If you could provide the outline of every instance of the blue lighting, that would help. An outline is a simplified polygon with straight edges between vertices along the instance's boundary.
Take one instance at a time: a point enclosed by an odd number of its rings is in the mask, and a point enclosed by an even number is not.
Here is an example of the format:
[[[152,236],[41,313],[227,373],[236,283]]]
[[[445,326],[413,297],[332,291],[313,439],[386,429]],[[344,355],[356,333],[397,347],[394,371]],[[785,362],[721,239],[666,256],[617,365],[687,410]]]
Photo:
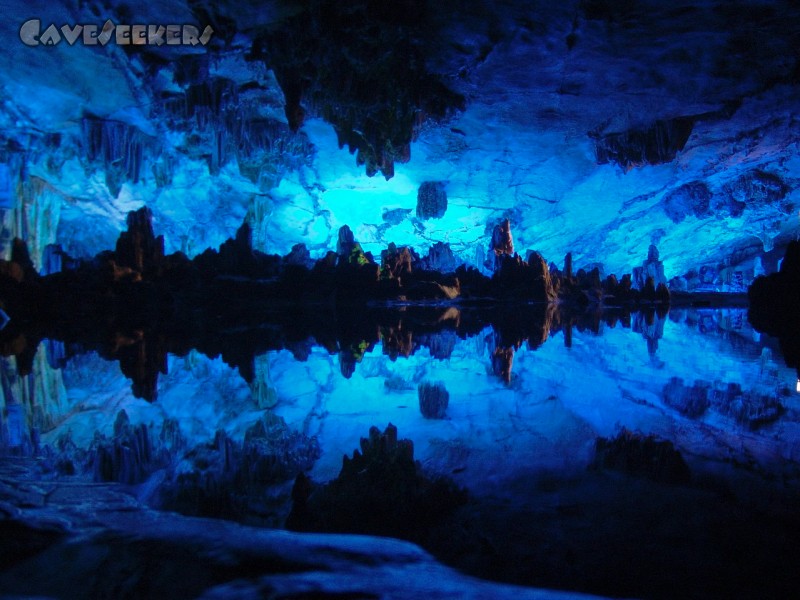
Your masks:
[[[467,597],[560,599],[582,597],[787,597],[797,589],[796,565],[800,559],[800,255],[798,7],[792,3],[624,2],[589,0],[563,3],[333,0],[243,2],[58,2],[7,2],[0,28],[0,554],[0,596],[54,598]]]

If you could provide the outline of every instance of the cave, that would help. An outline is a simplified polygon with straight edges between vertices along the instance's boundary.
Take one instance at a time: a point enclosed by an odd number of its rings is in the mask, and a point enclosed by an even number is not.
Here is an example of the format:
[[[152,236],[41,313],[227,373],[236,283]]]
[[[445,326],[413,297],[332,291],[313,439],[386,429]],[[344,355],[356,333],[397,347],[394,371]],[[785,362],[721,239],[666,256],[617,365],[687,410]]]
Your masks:
[[[0,566],[0,596],[56,598],[363,598],[790,597],[800,581],[800,220],[800,6],[790,0],[565,0],[398,0],[194,0],[25,3],[8,0],[0,50]]]

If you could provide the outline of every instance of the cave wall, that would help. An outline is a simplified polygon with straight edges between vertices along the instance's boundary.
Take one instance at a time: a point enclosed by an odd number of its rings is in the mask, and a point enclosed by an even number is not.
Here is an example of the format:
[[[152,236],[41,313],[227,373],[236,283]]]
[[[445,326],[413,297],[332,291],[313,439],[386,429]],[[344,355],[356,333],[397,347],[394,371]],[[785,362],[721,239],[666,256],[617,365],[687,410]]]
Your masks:
[[[148,204],[168,252],[182,250],[191,256],[230,237],[245,219],[251,224],[257,249],[282,253],[304,241],[316,256],[334,247],[338,228],[348,223],[364,249],[376,254],[391,241],[424,249],[435,242],[448,242],[461,260],[479,264],[496,222],[509,217],[520,251],[536,250],[555,262],[572,250],[576,266],[605,262],[607,273],[625,273],[640,264],[650,244],[658,245],[668,278],[707,266],[720,270],[744,263],[797,235],[798,101],[797,7],[789,2],[611,2],[604,0],[563,2],[444,3],[435,10],[420,0],[387,10],[370,0],[340,6],[331,2],[163,3],[158,6],[63,2],[37,7],[13,1],[1,31],[9,43],[0,49],[0,243],[6,257],[13,237],[26,238],[39,268],[48,244],[58,243],[74,256],[87,256],[112,246],[129,210]],[[73,46],[27,47],[19,40],[19,26],[33,14],[48,23],[192,23],[214,27],[208,46]],[[437,182],[447,199],[444,215],[417,212],[419,190],[427,182]]]

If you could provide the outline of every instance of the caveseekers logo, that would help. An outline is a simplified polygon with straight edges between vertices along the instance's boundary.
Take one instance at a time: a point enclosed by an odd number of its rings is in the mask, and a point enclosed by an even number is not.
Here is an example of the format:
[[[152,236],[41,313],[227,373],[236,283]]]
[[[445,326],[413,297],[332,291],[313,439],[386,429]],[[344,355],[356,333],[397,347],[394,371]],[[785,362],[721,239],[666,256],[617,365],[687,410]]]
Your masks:
[[[71,46],[78,42],[87,45],[105,45],[112,41],[118,45],[180,45],[189,46],[206,45],[210,40],[214,32],[210,26],[206,26],[201,33],[198,27],[191,25],[141,25],[114,24],[109,18],[101,28],[94,24],[69,26],[65,24],[59,28],[52,24],[42,30],[41,19],[31,19],[22,24],[19,31],[20,40],[27,46],[56,46],[64,41]]]

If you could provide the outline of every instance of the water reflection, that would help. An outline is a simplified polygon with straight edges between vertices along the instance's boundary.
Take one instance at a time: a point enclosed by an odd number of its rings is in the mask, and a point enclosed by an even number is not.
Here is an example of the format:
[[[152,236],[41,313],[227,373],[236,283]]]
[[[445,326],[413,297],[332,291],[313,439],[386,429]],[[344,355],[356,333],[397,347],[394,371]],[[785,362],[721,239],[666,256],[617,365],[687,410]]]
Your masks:
[[[51,368],[61,368],[73,357],[93,351],[104,359],[117,361],[122,372],[131,382],[134,396],[148,400],[157,399],[159,374],[167,374],[168,355],[185,356],[193,349],[213,359],[221,355],[226,364],[236,368],[246,382],[254,381],[257,357],[270,351],[289,350],[297,361],[305,361],[316,346],[337,355],[342,377],[351,377],[364,356],[380,346],[380,351],[391,359],[406,358],[425,348],[437,359],[449,359],[457,341],[481,335],[488,329],[492,336],[490,356],[493,372],[506,382],[511,382],[514,353],[525,344],[530,349],[538,348],[555,334],[563,333],[565,347],[572,345],[573,329],[598,333],[605,328],[621,327],[643,335],[649,355],[656,355],[668,313],[666,308],[652,308],[634,312],[612,309],[566,316],[553,306],[530,305],[470,308],[409,306],[394,308],[375,308],[351,312],[326,311],[319,307],[276,312],[271,320],[255,327],[219,328],[210,323],[207,331],[172,331],[168,329],[98,330],[90,336],[47,337],[47,331],[21,328],[15,323],[0,332],[0,355],[14,357],[17,371],[23,376],[31,373],[37,351],[44,352]],[[731,319],[720,311],[704,313],[673,312],[672,320],[698,326],[701,332],[712,332],[721,327],[738,331],[748,329],[741,310],[736,323],[721,324],[718,319]]]
[[[610,311],[565,316],[552,306],[406,307],[374,308],[356,313],[281,314],[261,327],[187,339],[157,331],[115,332],[89,340],[39,340],[36,334],[9,328],[2,332],[2,389],[6,407],[3,432],[5,446],[35,446],[41,433],[53,431],[75,406],[105,397],[125,398],[123,377],[129,379],[132,395],[152,402],[160,396],[168,406],[182,395],[200,399],[228,394],[229,398],[215,398],[206,425],[197,429],[214,432],[235,404],[248,396],[252,404],[247,410],[273,409],[292,420],[304,413],[303,428],[312,435],[318,416],[345,394],[352,404],[392,403],[397,397],[404,407],[414,404],[408,397],[416,394],[422,416],[430,419],[455,418],[459,401],[478,402],[481,396],[492,396],[492,403],[510,395],[518,407],[538,400],[544,390],[562,403],[575,396],[599,403],[606,398],[627,398],[647,406],[655,406],[677,418],[699,419],[722,415],[753,430],[793,415],[796,377],[784,367],[776,344],[750,328],[741,309]],[[376,409],[370,414],[379,420],[407,421],[402,415]],[[616,406],[602,423],[615,421]],[[171,410],[157,404],[147,413]],[[210,381],[217,391],[207,391]]]
[[[89,340],[44,340],[35,332],[3,331],[0,373],[4,403],[0,442],[4,455],[37,455],[53,477],[84,477],[140,485],[138,494],[161,508],[282,528],[292,512],[295,527],[397,534],[406,532],[441,558],[474,574],[522,583],[581,589],[609,594],[658,597],[664,559],[678,569],[710,569],[729,574],[748,567],[734,561],[728,571],[716,557],[728,535],[736,546],[751,545],[760,553],[772,542],[766,533],[775,528],[763,499],[794,523],[800,480],[800,396],[796,391],[797,372],[785,366],[778,344],[750,328],[743,310],[680,309],[669,312],[601,312],[572,316],[542,307],[428,307],[373,308],[354,315],[327,313],[283,315],[257,328],[182,338],[155,331],[115,332]],[[362,490],[360,459],[354,456],[344,484],[313,490],[340,475],[343,460],[374,425],[402,439],[403,477],[383,476],[384,491]],[[391,515],[428,511],[424,527],[359,521],[366,504],[351,497],[392,498],[401,482],[411,507],[383,511]],[[623,556],[644,574],[629,582],[614,556]],[[604,544],[615,550],[600,560],[588,548]],[[446,491],[447,511],[429,503]],[[739,528],[729,534],[718,525],[729,520]],[[527,552],[540,568],[525,570]],[[658,523],[669,522],[644,530],[636,523]],[[368,447],[384,448],[379,436]],[[686,534],[687,519],[698,525]],[[346,488],[349,500],[336,495]]]

